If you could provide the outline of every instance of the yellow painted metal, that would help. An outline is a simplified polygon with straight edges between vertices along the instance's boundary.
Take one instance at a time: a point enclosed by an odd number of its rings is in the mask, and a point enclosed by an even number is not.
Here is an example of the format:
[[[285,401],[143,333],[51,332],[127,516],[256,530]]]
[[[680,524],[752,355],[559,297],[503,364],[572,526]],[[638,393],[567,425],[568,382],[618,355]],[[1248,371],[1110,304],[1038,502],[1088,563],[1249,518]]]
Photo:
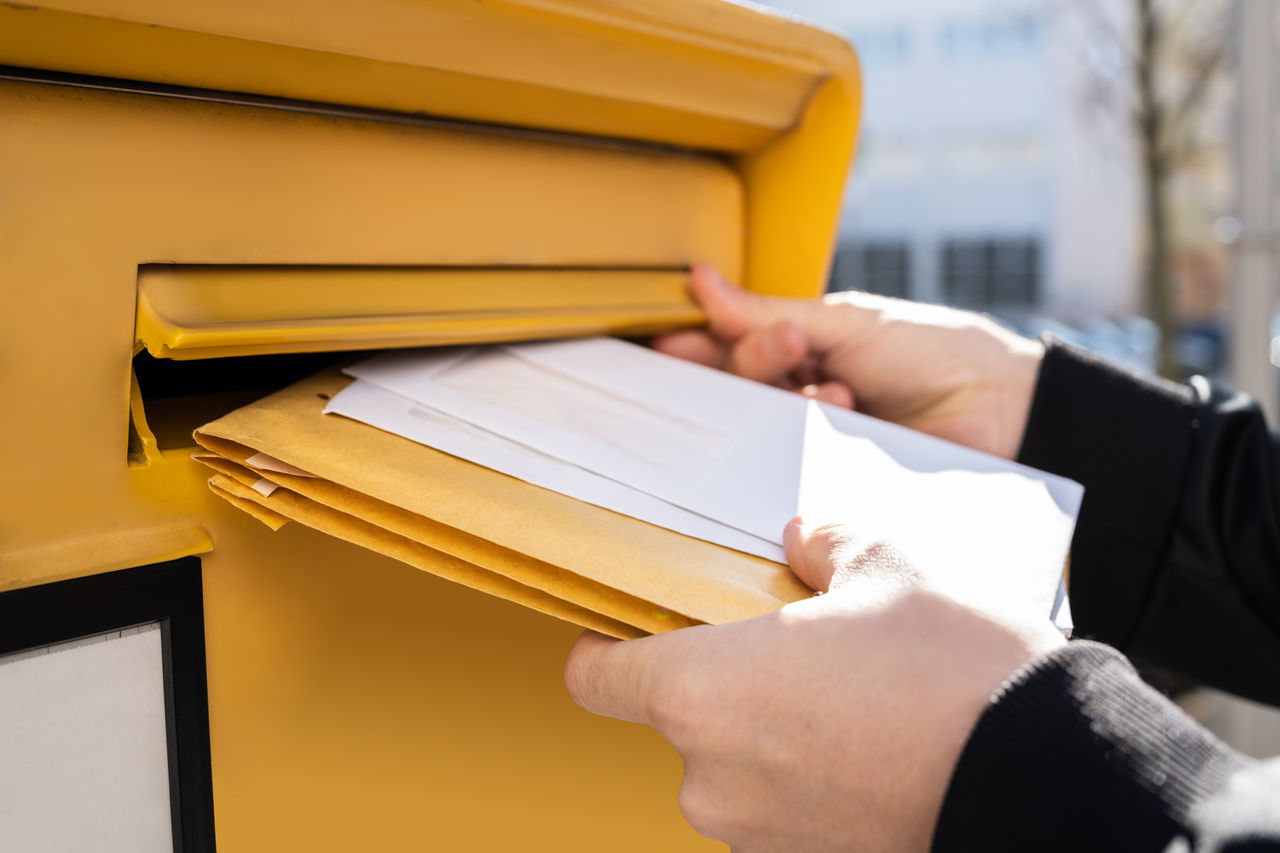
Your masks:
[[[153,263],[405,267],[429,264],[600,267],[634,266],[649,288],[671,288],[668,270],[707,256],[735,270],[741,251],[741,191],[733,171],[714,159],[524,141],[433,130],[9,82],[0,87],[0,187],[0,261],[6,328],[0,342],[8,401],[4,440],[8,449],[28,447],[7,465],[6,509],[22,493],[23,498],[5,518],[0,586],[9,580],[11,554],[88,534],[95,525],[113,531],[155,516],[153,506],[118,501],[123,482],[138,267]],[[84,484],[77,512],[56,512],[75,483]],[[268,291],[246,294],[246,310],[271,299]]]
[[[158,262],[251,266],[246,275],[274,266],[409,269],[429,263],[578,267],[636,265],[616,278],[641,294],[672,293],[672,269],[707,255],[733,266],[740,255],[741,190],[733,171],[715,159],[463,135],[451,132],[17,83],[0,83],[0,264],[4,325],[0,348],[6,404],[0,424],[5,488],[0,499],[0,587],[7,588],[203,552],[217,828],[225,850],[349,849],[358,843],[384,849],[593,849],[632,820],[647,828],[615,849],[696,848],[671,799],[679,768],[645,731],[605,726],[576,711],[562,693],[557,670],[574,632],[297,528],[274,535],[212,496],[187,451],[157,449],[136,396],[135,429],[145,464],[129,465],[130,374],[139,268]],[[292,304],[258,280],[230,314]],[[498,795],[510,820],[493,819]]]
[[[0,8],[0,56],[9,64],[454,117],[480,121],[658,141],[721,150],[748,150],[791,125],[825,68],[813,49],[839,42],[807,28],[720,3],[475,2],[468,0],[378,3],[232,0],[216,3],[174,3],[161,0],[38,0]]]
[[[0,7],[0,63],[357,106],[702,148],[727,154],[746,180],[747,244],[743,281],[753,290],[792,295],[816,295],[825,282],[845,171],[852,153],[860,110],[859,73],[854,53],[842,39],[809,26],[717,0],[533,0],[478,3],[468,0],[421,2],[334,0],[320,4],[303,0],[236,0],[220,3],[170,3],[163,0],[32,0]]]
[[[178,4],[152,0],[30,0],[0,6],[0,64],[380,110],[433,117],[425,126],[218,103],[115,92],[0,80],[0,448],[0,590],[197,553],[204,564],[214,791],[218,838],[223,850],[711,850],[682,822],[675,805],[679,761],[649,730],[591,717],[570,705],[558,675],[574,629],[292,525],[275,534],[209,493],[203,472],[149,414],[130,372],[139,339],[159,356],[202,356],[537,335],[693,321],[678,272],[707,259],[757,290],[813,295],[822,286],[858,112],[856,61],[843,41],[807,26],[712,0],[433,0],[247,0]]]
[[[754,291],[792,296],[813,296],[822,291],[829,270],[835,226],[841,206],[844,170],[856,137],[859,102],[856,95],[858,80],[850,62],[845,74],[831,76],[818,88],[796,129],[737,161],[748,190],[744,284]]]
[[[147,266],[139,272],[136,336],[153,356],[177,359],[201,358],[275,352],[329,351],[518,340],[607,333],[641,335],[700,322],[702,316],[685,291],[685,271],[360,267]]]

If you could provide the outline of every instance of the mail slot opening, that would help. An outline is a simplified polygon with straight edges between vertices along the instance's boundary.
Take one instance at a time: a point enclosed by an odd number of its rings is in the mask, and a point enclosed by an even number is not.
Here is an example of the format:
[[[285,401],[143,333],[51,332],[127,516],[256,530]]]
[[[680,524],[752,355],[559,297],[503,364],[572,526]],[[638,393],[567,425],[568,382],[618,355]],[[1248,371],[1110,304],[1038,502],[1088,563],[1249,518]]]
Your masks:
[[[422,267],[369,266],[153,265],[139,266],[136,338],[155,357],[182,361],[250,355],[450,345],[607,333],[639,335],[700,322],[703,317],[686,292],[686,268]]]
[[[133,358],[134,385],[130,411],[128,454],[131,465],[145,464],[148,444],[161,451],[195,447],[191,432],[203,424],[338,362],[361,356],[360,352],[321,352],[242,356],[182,361],[154,357],[144,351]]]

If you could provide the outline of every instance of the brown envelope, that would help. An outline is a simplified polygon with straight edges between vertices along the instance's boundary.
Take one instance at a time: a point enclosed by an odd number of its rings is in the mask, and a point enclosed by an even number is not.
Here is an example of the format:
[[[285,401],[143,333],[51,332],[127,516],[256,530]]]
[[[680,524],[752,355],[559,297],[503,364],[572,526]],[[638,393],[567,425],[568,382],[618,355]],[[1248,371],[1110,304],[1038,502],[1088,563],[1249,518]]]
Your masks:
[[[701,623],[722,623],[766,613],[812,594],[785,566],[701,541],[552,492],[341,416],[321,414],[326,401],[351,381],[334,369],[314,376],[201,427],[194,438],[211,453],[195,457],[217,471],[209,485],[216,493],[275,529],[289,519],[403,561],[424,570],[613,636],[630,637]],[[311,478],[257,470],[245,462],[259,451],[315,475]],[[281,485],[267,497],[251,487],[261,477]]]

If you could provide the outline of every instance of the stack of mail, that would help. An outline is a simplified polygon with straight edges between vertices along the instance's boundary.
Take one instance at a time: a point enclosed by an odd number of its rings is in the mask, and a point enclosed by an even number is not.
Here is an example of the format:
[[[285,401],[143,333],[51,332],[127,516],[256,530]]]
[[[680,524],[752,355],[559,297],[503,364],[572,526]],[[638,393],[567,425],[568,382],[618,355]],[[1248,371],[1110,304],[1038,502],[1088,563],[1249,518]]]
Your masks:
[[[617,637],[752,617],[811,594],[787,571],[781,547],[782,527],[797,514],[811,523],[847,522],[859,537],[890,540],[936,583],[1021,603],[1065,623],[1061,576],[1081,496],[1077,484],[942,441],[612,339],[383,353],[347,368],[317,375],[202,427],[195,438],[212,453],[197,457],[217,471],[210,484],[216,493],[274,527],[291,519],[451,579]]]

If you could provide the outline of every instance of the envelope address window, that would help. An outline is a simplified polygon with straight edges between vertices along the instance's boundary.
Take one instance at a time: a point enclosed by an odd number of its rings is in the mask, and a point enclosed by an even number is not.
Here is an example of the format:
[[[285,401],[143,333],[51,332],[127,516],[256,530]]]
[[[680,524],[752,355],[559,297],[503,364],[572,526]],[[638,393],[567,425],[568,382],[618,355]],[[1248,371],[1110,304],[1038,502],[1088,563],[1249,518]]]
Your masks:
[[[601,388],[532,363],[504,350],[481,349],[435,375],[436,383],[518,415],[604,445],[641,462],[694,479],[712,467],[730,443],[731,436],[654,405],[636,403],[623,393]]]

